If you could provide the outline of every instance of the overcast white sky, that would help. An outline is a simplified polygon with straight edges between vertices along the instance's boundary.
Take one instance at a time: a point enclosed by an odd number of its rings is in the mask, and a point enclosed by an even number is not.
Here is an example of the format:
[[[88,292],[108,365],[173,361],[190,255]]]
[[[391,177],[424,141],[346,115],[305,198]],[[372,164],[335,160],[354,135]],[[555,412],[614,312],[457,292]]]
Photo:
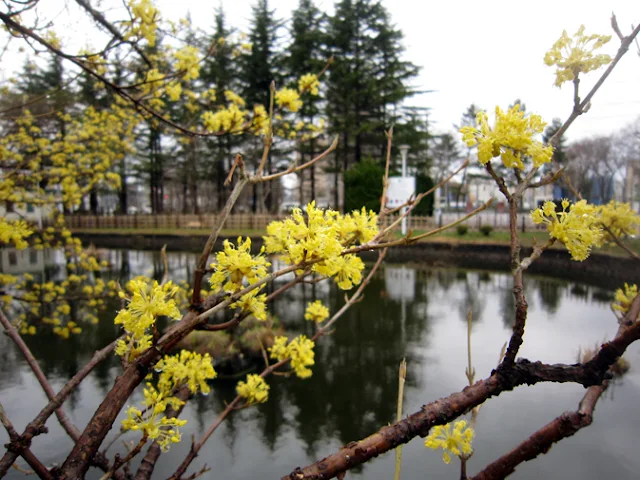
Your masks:
[[[630,32],[630,25],[640,23],[640,0],[538,0],[534,2],[507,0],[432,2],[416,0],[383,0],[395,24],[404,34],[407,59],[424,68],[414,84],[420,89],[435,91],[415,98],[411,101],[418,105],[431,107],[432,118],[438,131],[452,130],[463,112],[472,102],[492,112],[497,104],[505,108],[517,98],[522,98],[529,111],[534,111],[550,122],[553,117],[567,118],[571,110],[572,93],[570,84],[560,89],[553,86],[554,78],[553,71],[543,63],[543,56],[565,28],[571,34],[583,23],[588,32],[611,34],[610,21],[611,11],[615,12],[624,34]],[[640,116],[640,56],[631,49],[598,93],[589,113],[576,121],[569,133],[570,139],[613,132]],[[195,22],[202,27],[212,23],[213,9],[218,3],[193,0],[159,0],[158,4],[166,15],[181,16],[189,10]],[[246,29],[250,19],[252,0],[221,0],[231,25]],[[270,0],[280,18],[288,18],[299,0]],[[585,94],[598,77],[593,73],[586,76],[581,85]],[[333,12],[333,0],[317,0],[316,4],[325,12]],[[613,56],[620,41],[615,36],[606,48]]]
[[[517,98],[523,99],[528,111],[539,113],[548,123],[555,117],[566,118],[570,113],[572,101],[571,84],[559,89],[553,86],[554,79],[553,70],[543,64],[543,56],[565,28],[572,34],[584,23],[588,32],[611,34],[610,17],[614,10],[624,34],[630,33],[630,25],[640,23],[640,0],[540,0],[529,2],[500,0],[435,2],[420,0],[383,0],[396,26],[403,31],[407,58],[423,68],[415,83],[416,88],[433,92],[413,98],[411,104],[430,107],[435,130],[439,132],[451,131],[471,102],[492,112],[496,105],[505,108]],[[593,101],[591,110],[576,121],[569,132],[569,140],[614,132],[640,116],[640,57],[635,46],[621,61]],[[214,8],[221,2],[227,14],[229,24],[242,30],[248,30],[253,0],[155,0],[165,18],[176,20],[190,12],[196,26],[206,28],[213,24]],[[270,0],[271,7],[276,9],[279,18],[288,19],[299,0]],[[88,21],[85,16],[68,31],[59,32],[63,37],[76,35],[86,28]],[[592,72],[583,79],[581,86],[584,95],[599,76]],[[334,0],[315,0],[318,7],[330,14],[333,10]],[[619,41],[615,35],[604,50],[615,55]],[[65,8],[56,0],[46,0],[42,7]],[[3,70],[13,67],[3,62]]]

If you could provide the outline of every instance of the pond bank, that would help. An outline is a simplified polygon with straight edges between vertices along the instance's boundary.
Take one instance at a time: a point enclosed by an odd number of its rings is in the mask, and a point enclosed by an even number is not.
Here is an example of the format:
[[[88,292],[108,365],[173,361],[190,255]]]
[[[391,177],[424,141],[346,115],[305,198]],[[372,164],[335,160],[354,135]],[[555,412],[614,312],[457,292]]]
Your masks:
[[[510,262],[509,246],[502,243],[465,243],[458,241],[444,241],[438,240],[391,248],[386,259],[390,262],[433,266],[499,270],[508,271]],[[533,274],[539,274],[579,281],[603,287],[616,288],[623,283],[640,283],[640,270],[632,268],[628,258],[594,252],[585,262],[574,262],[566,251],[559,249],[550,249],[531,265],[528,271]],[[208,236],[202,234],[186,235],[154,234],[120,235],[116,233],[78,232],[76,236],[81,239],[84,245],[93,244],[97,248],[133,249],[138,250],[160,250],[165,244],[168,251],[181,251],[200,252]],[[262,237],[253,237],[252,242],[255,249],[262,247]],[[523,247],[521,257],[526,257],[532,253],[531,247]],[[362,257],[367,260],[376,258],[375,252],[365,252]],[[215,248],[221,248],[223,239],[219,239]]]

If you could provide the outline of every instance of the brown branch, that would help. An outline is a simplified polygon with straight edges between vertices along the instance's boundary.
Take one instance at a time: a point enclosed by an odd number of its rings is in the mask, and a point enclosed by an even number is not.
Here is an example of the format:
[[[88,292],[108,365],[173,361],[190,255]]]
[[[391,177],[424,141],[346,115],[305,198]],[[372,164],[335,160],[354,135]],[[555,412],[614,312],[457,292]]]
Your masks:
[[[5,428],[9,436],[10,442],[7,446],[7,450],[11,451],[15,449],[16,457],[11,460],[7,458],[6,462],[3,456],[3,462],[0,462],[0,478],[4,477],[4,476],[15,460],[15,459],[19,453],[32,468],[34,472],[41,478],[48,479],[53,479],[53,477],[46,467],[40,462],[30,450],[26,447],[16,449],[15,446],[19,445],[21,441],[20,437],[14,427],[7,415],[2,403],[0,401],[0,422]]]
[[[385,172],[382,180],[383,186],[382,194],[380,200],[380,217],[386,216],[386,195],[389,183],[388,179],[389,175],[390,162],[393,137],[393,126],[386,132],[387,142],[387,151],[385,165]]]
[[[206,242],[202,253],[197,265],[194,276],[193,292],[191,302],[194,305],[201,305],[200,295],[201,285],[207,265],[208,260],[214,245],[224,225],[243,189],[250,180],[243,174],[236,183],[224,207],[217,224],[213,229]]]
[[[9,30],[14,30],[24,37],[28,37],[34,40],[56,55],[71,62],[101,82],[108,88],[136,107],[152,117],[163,123],[188,136],[197,136],[204,137],[221,136],[230,132],[216,132],[196,131],[185,127],[173,121],[146,105],[140,98],[136,98],[126,91],[124,87],[117,85],[109,80],[104,76],[91,69],[82,61],[75,57],[64,52],[50,43],[33,31],[21,25],[13,20],[10,16],[5,13],[0,12],[0,20],[6,25]]]
[[[614,241],[618,247],[622,248],[630,257],[636,260],[640,260],[640,256],[635,252],[627,245],[616,235],[613,232],[608,226],[602,224],[603,229],[607,232]]]
[[[339,451],[303,468],[298,467],[281,480],[330,479],[381,454],[394,449],[398,446],[407,442],[417,436],[426,436],[433,426],[446,424],[484,402],[489,398],[527,382],[517,375],[504,376],[498,372],[494,372],[491,376],[446,397],[424,406],[420,411],[410,415],[402,421],[383,427],[377,432],[359,441],[350,443],[342,447]]]
[[[53,399],[56,395],[39,365],[29,348],[23,340],[15,327],[10,322],[3,312],[0,309],[0,323],[4,328],[5,334],[7,334],[16,345],[23,355],[49,400]],[[71,422],[60,406],[54,410],[58,420],[65,431],[75,442],[80,435],[79,431]]]
[[[75,0],[77,4],[87,11],[96,22],[101,25],[119,41],[130,45],[149,67],[153,65],[144,52],[140,49],[136,43],[126,40],[119,30],[106,19],[102,13],[92,8],[90,4],[85,0]]]
[[[590,387],[580,403],[578,410],[574,412],[566,412],[540,429],[519,445],[509,452],[487,466],[470,480],[479,480],[502,479],[515,472],[515,468],[521,463],[534,459],[539,455],[547,453],[554,443],[573,435],[583,428],[592,423],[594,409],[598,400],[607,387],[606,381],[604,384]]]
[[[320,160],[324,158],[330,153],[337,148],[338,142],[338,137],[335,138],[331,145],[323,152],[311,160],[301,165],[289,167],[287,170],[273,174],[265,176],[258,175],[251,177],[250,182],[253,183],[260,183],[273,180],[289,174],[298,172],[311,166]]]
[[[629,36],[623,38],[620,46],[614,58],[607,68],[603,73],[591,90],[577,106],[575,106],[570,116],[547,143],[555,148],[563,135],[576,118],[584,112],[590,101],[620,60],[628,50],[634,39],[640,32],[640,25],[638,25]]]

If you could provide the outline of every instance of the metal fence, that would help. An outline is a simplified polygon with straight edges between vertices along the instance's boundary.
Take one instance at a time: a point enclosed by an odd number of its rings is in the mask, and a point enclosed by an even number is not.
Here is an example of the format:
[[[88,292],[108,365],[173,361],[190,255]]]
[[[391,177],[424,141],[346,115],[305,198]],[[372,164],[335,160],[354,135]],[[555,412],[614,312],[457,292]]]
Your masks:
[[[83,215],[72,215],[65,217],[69,228],[74,229],[160,229],[167,230],[212,229],[222,217],[216,214],[150,214],[148,215],[117,215],[105,216]],[[286,218],[285,214],[233,214],[228,217],[224,229],[233,230],[264,230],[270,222]],[[490,226],[495,230],[507,230],[509,223],[508,213],[484,211],[464,222],[470,229],[474,230],[486,225]],[[426,231],[453,222],[467,214],[461,212],[454,213],[443,213],[440,219],[424,216],[411,216],[408,220],[408,228],[417,231]],[[519,216],[518,225],[519,229],[528,231],[541,229],[532,222],[530,215],[524,213]],[[381,221],[380,227],[386,227],[398,217],[384,217]]]

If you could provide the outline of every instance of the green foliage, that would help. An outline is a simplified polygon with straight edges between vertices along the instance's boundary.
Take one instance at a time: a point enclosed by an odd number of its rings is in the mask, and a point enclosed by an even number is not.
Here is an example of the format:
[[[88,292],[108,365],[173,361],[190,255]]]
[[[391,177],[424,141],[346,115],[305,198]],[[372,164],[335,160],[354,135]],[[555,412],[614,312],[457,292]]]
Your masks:
[[[433,215],[434,195],[430,194],[423,199],[415,208],[412,212],[413,215],[420,215],[429,216]],[[416,177],[416,190],[418,194],[429,190],[435,186],[433,180],[429,175],[419,174]]]
[[[468,228],[466,225],[459,225],[456,227],[456,231],[459,236],[463,236],[467,234],[469,229]]]
[[[482,225],[479,229],[482,234],[487,237],[492,233],[493,229],[494,228],[490,225]]]
[[[553,157],[552,156],[553,161],[562,166],[566,164],[566,138],[562,135],[559,140],[554,150]],[[563,125],[563,121],[558,118],[554,118],[549,126],[548,125],[543,134],[543,139],[544,143],[548,143],[555,134],[561,127]]]
[[[382,195],[382,181],[385,171],[383,167],[370,160],[365,160],[353,167],[344,174],[344,186],[345,190],[344,207],[346,212],[365,207],[369,210],[378,211],[380,206],[380,198]]]

